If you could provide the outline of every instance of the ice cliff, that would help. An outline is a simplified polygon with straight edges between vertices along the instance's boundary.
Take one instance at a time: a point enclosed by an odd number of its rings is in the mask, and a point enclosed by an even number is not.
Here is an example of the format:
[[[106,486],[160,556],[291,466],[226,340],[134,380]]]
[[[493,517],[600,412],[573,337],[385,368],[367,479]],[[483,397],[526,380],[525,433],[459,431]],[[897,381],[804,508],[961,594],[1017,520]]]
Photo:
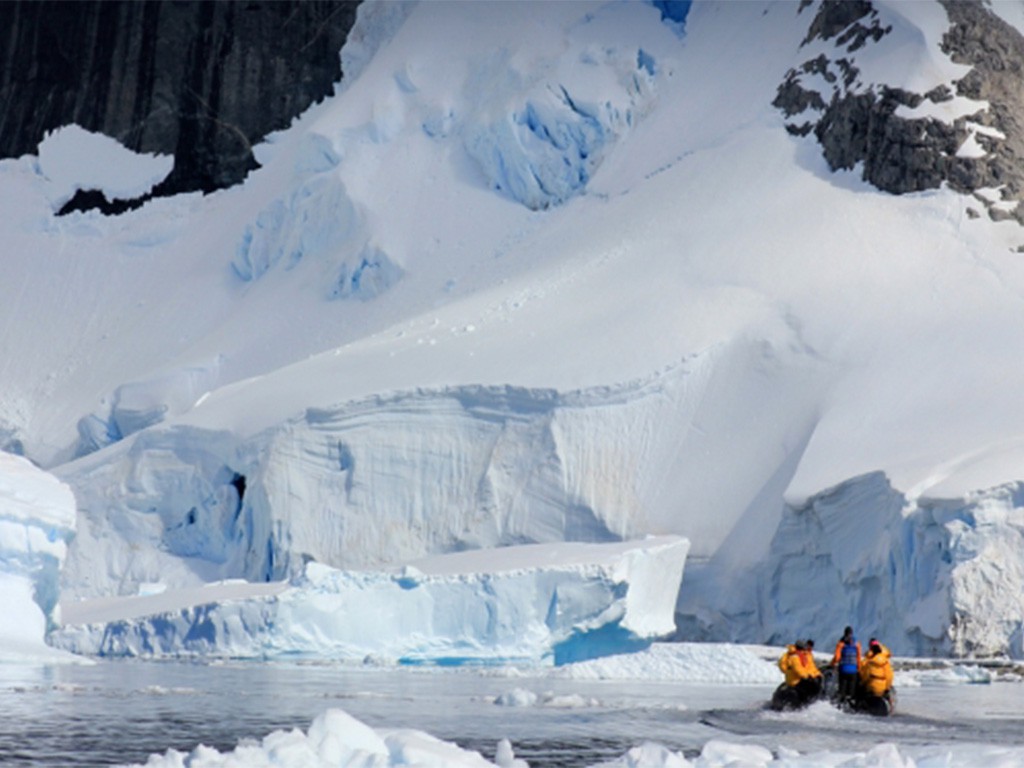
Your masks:
[[[4,619],[0,627],[0,660],[20,657],[35,658],[48,655],[44,640],[46,633],[60,622],[58,607],[60,570],[76,527],[76,508],[71,489],[52,476],[34,467],[25,459],[0,452],[0,591],[4,596]]]
[[[235,422],[253,396],[266,417],[265,380],[203,408],[228,409],[195,425],[156,426],[62,468],[60,476],[75,487],[82,512],[97,525],[81,531],[65,571],[64,586],[69,598],[135,593],[141,583],[160,581],[183,588],[203,579],[244,578],[258,582],[293,577],[309,558],[339,568],[373,567],[451,551],[556,541],[607,542],[636,538],[654,530],[700,534],[702,556],[715,550],[751,504],[789,474],[806,436],[790,418],[787,398],[801,383],[768,360],[752,381],[721,387],[722,378],[741,371],[764,352],[759,345],[737,344],[714,349],[648,377],[621,385],[569,391],[507,386],[473,386],[412,390],[334,402],[333,374],[321,373],[321,366],[334,366],[333,354],[309,361],[301,377],[312,389],[297,391],[293,371],[279,383],[308,407],[293,415],[283,409],[279,420]],[[681,467],[680,451],[692,442],[714,459],[743,454],[751,468],[741,481],[707,467],[699,479]],[[728,424],[740,413],[764,432],[736,447]],[[775,521],[767,515],[756,529],[769,536]],[[688,428],[697,419],[717,437]],[[720,514],[708,521],[704,511],[717,503]],[[760,408],[766,401],[778,404],[769,414]]]
[[[1024,543],[1024,496],[1019,482],[975,493],[961,499],[912,498],[892,487],[883,473],[871,473],[817,495],[800,506],[786,506],[766,559],[752,569],[747,580],[740,579],[726,597],[712,604],[696,585],[723,577],[724,560],[713,560],[690,569],[695,587],[681,592],[681,622],[688,632],[708,638],[736,640],[755,638],[761,626],[774,628],[764,640],[778,645],[817,633],[820,646],[829,647],[848,623],[856,627],[861,638],[880,637],[903,655],[1024,658],[1024,571],[1019,554]]]

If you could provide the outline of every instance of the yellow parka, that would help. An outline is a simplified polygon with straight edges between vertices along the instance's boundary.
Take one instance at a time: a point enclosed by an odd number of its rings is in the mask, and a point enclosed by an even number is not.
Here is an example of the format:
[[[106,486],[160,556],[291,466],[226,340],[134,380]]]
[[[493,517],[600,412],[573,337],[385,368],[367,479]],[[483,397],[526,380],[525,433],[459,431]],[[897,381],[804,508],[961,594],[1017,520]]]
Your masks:
[[[821,674],[816,665],[812,654],[810,650],[797,649],[795,645],[789,645],[778,663],[779,668],[785,675],[785,682],[787,686],[794,687],[804,679],[820,677]]]
[[[869,695],[881,696],[893,686],[893,672],[890,661],[891,654],[888,648],[879,644],[880,649],[877,653],[870,650],[865,656],[859,671],[860,680]]]

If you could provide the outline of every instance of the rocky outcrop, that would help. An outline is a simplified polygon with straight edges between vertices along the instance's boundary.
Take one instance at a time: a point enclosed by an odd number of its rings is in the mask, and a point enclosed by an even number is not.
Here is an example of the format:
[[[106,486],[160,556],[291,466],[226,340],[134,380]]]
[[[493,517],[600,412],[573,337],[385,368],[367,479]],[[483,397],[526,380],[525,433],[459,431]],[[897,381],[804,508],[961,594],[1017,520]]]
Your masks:
[[[174,155],[174,170],[155,192],[158,196],[198,190],[205,192],[235,184],[256,166],[251,146],[269,133],[282,128],[313,103],[330,94],[342,75],[339,52],[354,22],[358,0],[305,0],[301,2],[207,2],[203,0],[74,0],[24,0],[0,5],[0,158],[32,153],[46,132],[71,123],[112,136],[133,151]]]
[[[956,157],[957,150],[966,138],[967,131],[959,124],[950,125],[934,119],[908,119],[897,116],[898,106],[916,107],[924,100],[922,96],[899,89],[881,87],[878,92],[852,93],[834,100],[826,108],[813,130],[832,169],[851,169],[858,163],[863,163],[863,179],[885,191],[898,194],[938,188],[944,180],[960,191],[968,191],[984,184],[982,166],[973,160]]]
[[[826,42],[832,47],[830,55],[821,53],[788,72],[772,103],[787,116],[787,130],[796,135],[813,135],[821,146],[823,155],[832,171],[862,168],[862,178],[883,191],[898,194],[934,189],[944,184],[961,193],[972,195],[993,219],[1013,217],[1024,224],[1024,212],[1017,204],[1024,189],[1024,168],[1019,160],[1024,154],[1024,95],[1019,88],[1024,64],[1024,36],[979,2],[941,0],[951,22],[941,47],[955,62],[973,66],[965,77],[920,95],[885,83],[862,83],[856,52],[883,39],[892,29],[882,24],[877,10],[868,0],[823,0],[818,6],[802,45]],[[907,112],[929,102],[936,104],[953,99],[954,93],[980,102],[978,111],[947,122],[931,116],[907,117]],[[978,152],[961,151],[969,137],[980,147]]]
[[[1010,204],[1021,200],[1024,192],[1024,91],[1020,86],[1024,80],[1024,38],[1019,31],[1002,20],[980,3],[945,0],[941,1],[952,23],[943,40],[943,50],[957,63],[971,65],[971,71],[956,84],[958,95],[989,102],[989,109],[977,116],[978,123],[995,129],[1002,137],[981,136],[977,137],[988,153],[985,162],[984,182],[1001,189],[1001,201]],[[1012,213],[1013,217],[1024,224],[1024,212],[1019,205]],[[999,218],[1003,209],[994,206],[991,211]],[[979,197],[979,202],[986,204],[987,199]]]

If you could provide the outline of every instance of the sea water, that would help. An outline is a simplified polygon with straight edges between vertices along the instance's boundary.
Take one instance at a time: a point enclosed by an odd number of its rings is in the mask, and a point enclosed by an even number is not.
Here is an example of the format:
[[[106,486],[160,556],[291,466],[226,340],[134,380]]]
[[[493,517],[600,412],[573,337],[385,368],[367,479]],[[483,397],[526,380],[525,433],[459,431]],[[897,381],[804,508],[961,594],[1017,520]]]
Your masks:
[[[228,752],[244,739],[261,739],[274,730],[308,727],[315,716],[328,708],[341,708],[375,728],[416,728],[493,758],[498,739],[509,738],[516,753],[534,768],[584,766],[615,758],[644,741],[656,741],[693,758],[710,738],[814,753],[817,749],[863,751],[883,742],[912,745],[972,742],[1021,746],[1024,742],[1024,683],[924,686],[900,690],[898,713],[887,719],[841,713],[823,702],[797,713],[774,713],[765,708],[772,686],[698,685],[675,682],[571,680],[539,672],[487,669],[390,669],[301,664],[101,661],[95,664],[40,667],[0,666],[0,766],[100,766],[145,762],[149,755],[174,748],[187,753],[200,743]]]

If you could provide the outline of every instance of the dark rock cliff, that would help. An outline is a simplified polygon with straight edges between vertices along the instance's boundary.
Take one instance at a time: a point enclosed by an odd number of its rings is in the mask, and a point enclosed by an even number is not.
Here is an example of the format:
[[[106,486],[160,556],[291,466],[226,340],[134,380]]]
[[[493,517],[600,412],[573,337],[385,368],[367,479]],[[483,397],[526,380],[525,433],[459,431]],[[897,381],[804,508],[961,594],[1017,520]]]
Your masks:
[[[162,195],[198,190],[206,192],[238,183],[256,164],[250,147],[269,133],[288,126],[292,118],[333,91],[333,85],[342,78],[339,51],[353,25],[359,0],[246,1],[178,0],[23,0],[0,3],[0,158],[33,153],[46,132],[71,123],[114,137],[133,151],[174,155],[174,170],[153,194]]]

